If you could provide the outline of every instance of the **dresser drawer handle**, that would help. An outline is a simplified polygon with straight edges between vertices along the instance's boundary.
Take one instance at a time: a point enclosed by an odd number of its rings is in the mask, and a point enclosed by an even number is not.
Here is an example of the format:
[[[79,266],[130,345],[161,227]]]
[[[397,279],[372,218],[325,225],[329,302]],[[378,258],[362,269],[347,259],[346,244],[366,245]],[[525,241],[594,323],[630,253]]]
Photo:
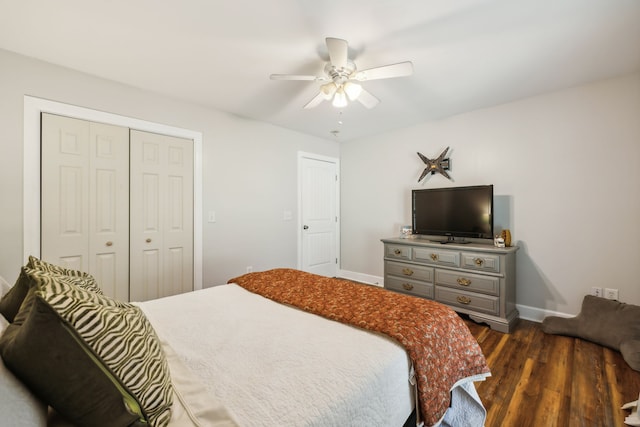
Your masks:
[[[430,257],[433,261],[437,261],[438,259],[438,255],[434,253],[432,253],[431,255],[430,253]]]
[[[471,280],[469,279],[460,277],[460,278],[457,279],[457,283],[462,286],[468,286],[471,284]]]
[[[467,305],[471,303],[471,299],[468,297],[463,296],[459,296],[456,298],[459,303]]]
[[[401,255],[402,251],[399,249],[395,249],[394,252],[395,255]]]
[[[413,285],[408,283],[404,283],[403,285],[402,283],[402,286],[405,290],[409,291],[413,289],[414,287]]]
[[[484,260],[481,258],[475,258],[474,261],[476,266],[480,267],[484,264]]]
[[[414,271],[409,268],[403,268],[402,273],[407,276],[412,276],[414,273]]]

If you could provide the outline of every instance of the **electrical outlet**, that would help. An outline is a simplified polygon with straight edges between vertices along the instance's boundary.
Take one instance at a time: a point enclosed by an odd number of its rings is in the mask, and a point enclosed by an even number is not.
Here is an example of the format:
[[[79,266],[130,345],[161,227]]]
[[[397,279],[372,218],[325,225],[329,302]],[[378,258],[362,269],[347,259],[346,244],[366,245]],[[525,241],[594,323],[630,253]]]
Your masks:
[[[591,295],[598,297],[603,297],[603,288],[599,287],[592,287],[591,290]]]
[[[618,300],[619,294],[619,293],[618,289],[606,288],[605,289],[605,298],[613,300]]]

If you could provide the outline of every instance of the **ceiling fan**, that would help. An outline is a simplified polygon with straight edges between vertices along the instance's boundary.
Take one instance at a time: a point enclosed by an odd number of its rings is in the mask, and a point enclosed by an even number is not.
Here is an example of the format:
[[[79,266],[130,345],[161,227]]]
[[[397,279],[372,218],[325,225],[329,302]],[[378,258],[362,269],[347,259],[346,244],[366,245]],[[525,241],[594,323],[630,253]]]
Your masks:
[[[341,39],[327,37],[326,42],[330,60],[324,67],[324,76],[281,74],[273,74],[269,77],[273,80],[295,80],[328,82],[321,85],[318,94],[305,105],[306,110],[317,106],[323,101],[331,100],[334,107],[341,108],[346,106],[348,102],[357,100],[368,109],[373,108],[381,101],[363,88],[358,82],[381,79],[408,76],[413,73],[413,64],[408,61],[376,67],[364,70],[357,70],[355,63],[348,58],[348,42]]]

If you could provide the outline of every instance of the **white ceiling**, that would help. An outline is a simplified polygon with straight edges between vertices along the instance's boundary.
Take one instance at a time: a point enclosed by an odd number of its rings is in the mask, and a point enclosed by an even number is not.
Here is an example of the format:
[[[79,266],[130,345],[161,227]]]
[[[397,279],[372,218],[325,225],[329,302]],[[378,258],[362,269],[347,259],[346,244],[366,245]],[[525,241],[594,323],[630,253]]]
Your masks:
[[[640,70],[640,0],[226,0],[0,0],[0,48],[180,99],[328,139],[349,140],[518,99]],[[302,108],[317,92],[320,82],[269,80],[270,73],[320,74],[328,58],[324,38],[329,36],[348,40],[351,58],[362,69],[408,60],[414,63],[414,76],[365,82],[364,87],[382,101],[370,111],[357,102],[339,111],[326,102],[311,111]]]

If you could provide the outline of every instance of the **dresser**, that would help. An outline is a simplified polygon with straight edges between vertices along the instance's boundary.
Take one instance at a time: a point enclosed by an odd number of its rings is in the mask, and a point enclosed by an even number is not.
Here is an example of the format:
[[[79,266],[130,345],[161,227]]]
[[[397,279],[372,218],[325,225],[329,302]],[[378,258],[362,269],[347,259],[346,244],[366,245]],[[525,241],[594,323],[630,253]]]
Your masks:
[[[475,243],[463,244],[452,243],[444,244],[419,238],[389,238],[381,240],[384,244],[384,287],[391,290],[437,301],[449,306],[458,312],[468,314],[472,320],[488,324],[491,328],[509,334],[519,317],[516,307],[516,254],[518,247],[497,248],[492,245]]]

